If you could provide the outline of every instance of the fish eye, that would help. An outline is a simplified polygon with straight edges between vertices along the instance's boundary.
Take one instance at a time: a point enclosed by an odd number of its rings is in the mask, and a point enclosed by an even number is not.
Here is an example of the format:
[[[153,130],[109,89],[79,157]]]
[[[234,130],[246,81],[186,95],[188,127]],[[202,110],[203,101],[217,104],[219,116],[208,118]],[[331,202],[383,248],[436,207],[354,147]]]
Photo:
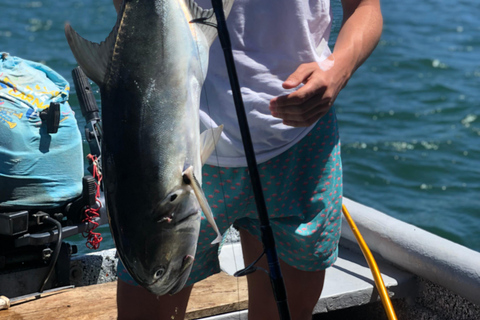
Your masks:
[[[165,268],[161,267],[159,268],[155,271],[154,276],[153,274],[154,279],[160,279],[165,273]]]

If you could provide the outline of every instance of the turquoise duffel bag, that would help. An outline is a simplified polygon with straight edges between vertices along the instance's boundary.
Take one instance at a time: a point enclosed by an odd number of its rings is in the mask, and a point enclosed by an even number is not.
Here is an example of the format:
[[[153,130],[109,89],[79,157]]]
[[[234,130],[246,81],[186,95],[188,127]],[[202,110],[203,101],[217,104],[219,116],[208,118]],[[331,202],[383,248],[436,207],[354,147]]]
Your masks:
[[[82,140],[74,114],[68,102],[70,88],[69,84],[64,78],[47,66],[0,52],[0,211],[27,209],[48,209],[62,206],[82,194],[82,178],[84,174]],[[51,128],[51,120],[55,128]],[[52,102],[57,104],[50,107]]]

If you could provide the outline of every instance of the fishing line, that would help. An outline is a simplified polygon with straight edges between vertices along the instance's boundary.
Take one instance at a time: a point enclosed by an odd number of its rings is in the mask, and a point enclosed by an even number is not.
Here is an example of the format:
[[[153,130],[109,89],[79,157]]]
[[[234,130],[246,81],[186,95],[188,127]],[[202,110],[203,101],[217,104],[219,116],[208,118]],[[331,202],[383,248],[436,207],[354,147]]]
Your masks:
[[[226,24],[222,0],[212,0],[212,5],[217,21],[217,25],[218,35],[223,51],[236,112],[243,143],[245,155],[249,171],[251,184],[255,197],[255,203],[257,207],[257,213],[260,224],[261,236],[265,252],[269,267],[269,275],[274,297],[279,315],[281,320],[289,320],[290,316],[285,287],[280,267],[280,263],[275,246],[275,241],[268,214],[255,155],[242,96],[235,65],[232,48],[228,31]]]
[[[222,202],[227,223],[230,226],[224,231],[231,237],[231,230],[233,223],[230,221],[225,190],[225,183],[221,169],[218,154],[216,147],[218,142],[215,138],[215,135],[211,132],[212,137],[215,146],[214,151],[216,162],[216,169],[220,182],[220,188],[223,196],[223,200]],[[197,23],[209,26],[217,29],[217,25],[213,23],[206,21],[214,16],[214,12],[211,8],[211,14],[207,17],[194,19],[189,22],[194,24]],[[208,114],[212,115],[208,96],[207,83],[204,81],[201,92],[203,93]],[[203,79],[205,79],[208,73],[208,69],[205,69],[199,55],[199,63]],[[237,303],[240,303],[240,292],[239,279],[236,277],[237,295]],[[223,247],[223,246],[227,239],[226,233],[224,234],[217,253],[218,256]],[[231,248],[235,268],[238,266],[234,248],[232,245]],[[211,120],[209,124],[205,123],[206,129],[213,129],[214,123],[213,119],[209,119]],[[198,39],[197,29],[193,28],[194,32],[194,36]],[[197,40],[195,43],[198,54],[200,51]],[[249,190],[247,197],[250,197],[251,193],[251,187]],[[245,206],[242,213],[244,213],[248,206]],[[240,312],[238,309],[238,319],[240,319]],[[204,70],[207,70],[207,74],[204,74]]]

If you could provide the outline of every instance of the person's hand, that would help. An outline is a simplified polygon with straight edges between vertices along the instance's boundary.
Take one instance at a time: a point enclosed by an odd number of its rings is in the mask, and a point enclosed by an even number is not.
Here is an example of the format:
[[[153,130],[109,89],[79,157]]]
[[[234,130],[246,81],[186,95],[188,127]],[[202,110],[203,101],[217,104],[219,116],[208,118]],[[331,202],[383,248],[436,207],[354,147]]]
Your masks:
[[[311,125],[328,113],[341,89],[346,85],[348,78],[345,72],[342,72],[340,65],[335,65],[333,54],[329,58],[320,64],[316,62],[301,64],[294,73],[289,76],[283,84],[284,89],[290,89],[295,88],[303,83],[304,85],[297,90],[289,94],[273,98],[270,102],[269,108],[273,116],[283,120],[283,124],[295,127],[306,127]]]

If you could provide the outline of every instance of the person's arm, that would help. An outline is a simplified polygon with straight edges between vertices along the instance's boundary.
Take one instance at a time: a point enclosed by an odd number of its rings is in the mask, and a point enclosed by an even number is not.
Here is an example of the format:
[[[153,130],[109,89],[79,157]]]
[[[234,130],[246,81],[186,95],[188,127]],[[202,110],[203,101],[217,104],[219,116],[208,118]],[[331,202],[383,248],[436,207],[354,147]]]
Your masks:
[[[343,22],[332,55],[328,58],[330,66],[322,70],[317,62],[301,64],[296,71],[289,76],[283,84],[284,89],[292,89],[303,83],[304,85],[293,93],[283,96],[273,98],[270,103],[270,109],[273,116],[283,119],[284,124],[297,127],[310,126],[327,113],[330,109],[341,89],[343,89],[354,72],[368,57],[373,51],[380,39],[383,23],[379,0],[342,0],[343,12]]]

